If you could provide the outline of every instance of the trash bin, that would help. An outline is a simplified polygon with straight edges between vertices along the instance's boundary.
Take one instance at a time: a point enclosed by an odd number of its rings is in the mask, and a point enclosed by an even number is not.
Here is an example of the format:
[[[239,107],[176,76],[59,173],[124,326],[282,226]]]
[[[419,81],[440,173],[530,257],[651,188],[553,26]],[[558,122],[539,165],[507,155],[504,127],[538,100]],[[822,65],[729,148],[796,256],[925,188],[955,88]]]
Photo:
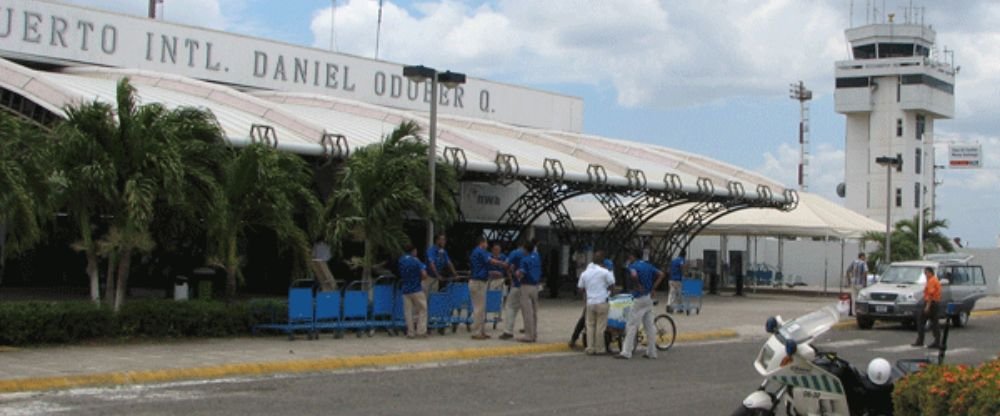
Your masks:
[[[216,273],[214,269],[209,267],[200,267],[193,270],[194,277],[197,283],[197,299],[204,300],[210,300],[212,297],[213,283]]]
[[[185,276],[176,276],[174,284],[174,301],[187,301],[189,298],[189,291],[188,278]]]

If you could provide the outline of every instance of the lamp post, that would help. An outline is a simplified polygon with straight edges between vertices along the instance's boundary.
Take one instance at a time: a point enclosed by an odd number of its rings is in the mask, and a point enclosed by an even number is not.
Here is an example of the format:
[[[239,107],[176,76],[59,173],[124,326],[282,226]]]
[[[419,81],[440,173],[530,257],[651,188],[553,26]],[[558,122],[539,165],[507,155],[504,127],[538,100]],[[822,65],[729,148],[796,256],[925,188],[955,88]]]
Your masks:
[[[437,70],[421,65],[403,67],[403,75],[409,80],[418,84],[431,80],[431,94],[429,124],[428,161],[429,178],[428,197],[429,203],[433,211],[435,203],[436,161],[436,143],[437,109],[439,99],[438,92],[438,83],[442,83],[446,88],[451,89],[465,83],[466,75],[449,71],[439,73]],[[434,220],[430,216],[427,220],[427,248],[433,244],[434,236]]]
[[[902,164],[901,158],[886,156],[880,156],[875,159],[876,163],[887,168],[887,186],[886,197],[887,195],[886,216],[885,247],[884,262],[887,264],[891,263],[891,217],[892,177],[892,170]]]

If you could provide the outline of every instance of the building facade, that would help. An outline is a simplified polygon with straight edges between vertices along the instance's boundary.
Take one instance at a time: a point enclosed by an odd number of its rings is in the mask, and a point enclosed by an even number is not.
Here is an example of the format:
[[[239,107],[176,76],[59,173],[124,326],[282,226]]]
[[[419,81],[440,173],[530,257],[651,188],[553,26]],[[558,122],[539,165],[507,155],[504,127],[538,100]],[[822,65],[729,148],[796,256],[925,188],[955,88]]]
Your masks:
[[[846,29],[846,37],[850,44],[852,60],[836,62],[835,109],[846,116],[845,145],[845,195],[847,207],[872,219],[885,222],[888,202],[892,222],[915,217],[922,207],[933,212],[934,152],[933,145],[935,120],[952,118],[954,113],[954,91],[956,71],[952,63],[938,61],[935,45],[935,30],[922,23],[893,23],[891,15],[887,22]],[[880,157],[898,158],[901,163],[893,167],[875,162]]]

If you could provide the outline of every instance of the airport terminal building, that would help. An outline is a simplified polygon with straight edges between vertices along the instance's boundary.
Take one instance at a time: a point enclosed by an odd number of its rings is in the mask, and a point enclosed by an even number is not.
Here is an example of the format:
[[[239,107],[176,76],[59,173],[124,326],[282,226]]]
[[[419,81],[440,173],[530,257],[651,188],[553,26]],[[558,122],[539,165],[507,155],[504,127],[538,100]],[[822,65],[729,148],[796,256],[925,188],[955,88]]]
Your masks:
[[[458,169],[462,184],[458,198],[463,221],[497,240],[511,240],[524,233],[538,233],[557,254],[559,274],[568,274],[573,253],[608,244],[619,250],[643,249],[652,260],[662,262],[686,247],[707,274],[742,274],[759,264],[759,237],[765,239],[766,262],[815,280],[817,262],[826,263],[831,285],[835,287],[844,265],[858,249],[854,240],[866,231],[882,229],[882,225],[813,195],[801,195],[768,178],[712,158],[655,145],[583,133],[583,102],[580,98],[471,77],[453,88],[439,88],[435,97],[431,84],[406,78],[401,64],[70,5],[48,0],[9,0],[0,5],[0,107],[46,127],[63,118],[65,106],[95,100],[114,104],[115,83],[128,76],[143,103],[158,102],[170,107],[193,106],[210,110],[217,118],[231,144],[239,146],[258,141],[316,160],[344,160],[353,150],[376,142],[405,120],[415,120],[425,133],[435,123],[438,159]],[[784,261],[782,241],[801,239],[803,255]],[[428,113],[434,100],[438,116]]]

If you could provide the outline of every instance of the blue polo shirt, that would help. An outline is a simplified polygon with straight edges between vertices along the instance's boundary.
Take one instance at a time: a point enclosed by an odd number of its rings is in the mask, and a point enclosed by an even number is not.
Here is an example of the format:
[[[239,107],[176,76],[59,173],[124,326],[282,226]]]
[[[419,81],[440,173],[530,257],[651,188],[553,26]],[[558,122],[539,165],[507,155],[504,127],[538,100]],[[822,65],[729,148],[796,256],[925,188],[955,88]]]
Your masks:
[[[539,284],[542,276],[542,266],[540,256],[537,252],[533,252],[526,255],[521,258],[519,268],[523,273],[523,279],[522,284],[535,285]]]
[[[488,270],[489,261],[492,256],[487,250],[477,246],[472,252],[470,256],[471,279],[476,280],[488,280]]]
[[[426,266],[418,259],[408,254],[399,258],[399,270],[401,278],[401,289],[404,294],[409,294],[422,291],[421,278],[421,272],[425,270]]]
[[[506,271],[505,267],[499,265],[495,265],[491,263],[487,266],[490,272],[498,272],[505,275]],[[492,256],[491,253],[491,258],[504,262],[508,261],[507,260],[507,256],[501,253],[497,256]]]
[[[607,258],[605,258],[603,262],[603,266],[610,271],[614,272],[614,265],[612,260]]]
[[[450,262],[450,258],[446,250],[434,244],[427,251],[426,257],[429,265],[433,263],[438,273],[433,277],[441,277],[449,262]]]
[[[520,260],[524,257],[525,253],[522,247],[514,250],[508,255],[507,260],[511,268],[511,273],[516,273],[516,272],[520,266]],[[513,279],[512,283],[513,287],[520,287],[520,281],[517,279]]]
[[[629,266],[629,273],[636,272],[640,285],[632,293],[635,298],[648,295],[656,278],[656,276],[660,271],[653,265],[643,260],[637,260],[630,265]]]
[[[681,281],[683,278],[683,267],[685,263],[685,259],[682,257],[677,257],[671,261],[670,268],[670,280],[675,281]]]

